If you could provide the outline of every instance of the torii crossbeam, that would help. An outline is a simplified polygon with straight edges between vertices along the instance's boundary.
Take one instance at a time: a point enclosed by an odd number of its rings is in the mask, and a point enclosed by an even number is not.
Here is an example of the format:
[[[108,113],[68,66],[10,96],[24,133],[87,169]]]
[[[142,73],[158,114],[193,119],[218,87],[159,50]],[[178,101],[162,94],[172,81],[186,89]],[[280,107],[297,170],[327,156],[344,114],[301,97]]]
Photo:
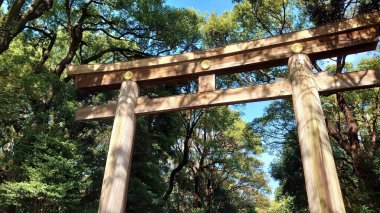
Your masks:
[[[74,78],[77,89],[87,92],[121,88],[118,102],[110,102],[105,106],[92,106],[78,109],[76,119],[80,121],[86,120],[115,118],[110,144],[99,207],[99,212],[124,212],[129,178],[135,127],[135,116],[175,110],[286,98],[292,97],[294,105],[309,205],[310,212],[345,212],[343,201],[320,101],[319,94],[326,94],[341,91],[380,86],[380,71],[370,70],[331,75],[323,74],[313,75],[310,59],[315,60],[368,51],[376,48],[380,31],[380,13],[373,13],[312,29],[207,50],[176,55],[109,64],[73,65],[67,67],[69,74]],[[215,76],[284,65],[288,62],[289,78],[275,83],[223,90],[215,90]],[[156,98],[138,97],[138,85],[150,85],[159,83],[185,81],[191,79],[198,79],[198,93]]]

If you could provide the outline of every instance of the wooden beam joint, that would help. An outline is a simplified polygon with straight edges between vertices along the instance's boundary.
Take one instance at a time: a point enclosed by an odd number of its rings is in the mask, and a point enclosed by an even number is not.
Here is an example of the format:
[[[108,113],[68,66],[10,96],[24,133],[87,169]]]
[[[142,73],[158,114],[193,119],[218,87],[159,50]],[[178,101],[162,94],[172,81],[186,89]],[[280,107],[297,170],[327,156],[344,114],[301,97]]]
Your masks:
[[[210,74],[212,75],[207,75],[199,76],[198,79],[198,92],[206,92],[215,91],[215,74]]]

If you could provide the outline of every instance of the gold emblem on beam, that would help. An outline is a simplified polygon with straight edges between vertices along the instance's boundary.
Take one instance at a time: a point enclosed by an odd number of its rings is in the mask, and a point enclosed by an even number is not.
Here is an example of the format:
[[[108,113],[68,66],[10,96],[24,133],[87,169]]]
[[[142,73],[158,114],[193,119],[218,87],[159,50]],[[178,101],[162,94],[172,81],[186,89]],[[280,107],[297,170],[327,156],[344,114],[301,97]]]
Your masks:
[[[300,43],[294,43],[291,47],[292,52],[295,53],[301,53],[303,50],[303,45]]]
[[[127,80],[131,80],[133,77],[133,72],[129,71],[127,71],[123,76],[124,79]]]
[[[211,61],[209,60],[203,60],[201,63],[201,68],[204,70],[206,70],[210,68],[211,66]]]

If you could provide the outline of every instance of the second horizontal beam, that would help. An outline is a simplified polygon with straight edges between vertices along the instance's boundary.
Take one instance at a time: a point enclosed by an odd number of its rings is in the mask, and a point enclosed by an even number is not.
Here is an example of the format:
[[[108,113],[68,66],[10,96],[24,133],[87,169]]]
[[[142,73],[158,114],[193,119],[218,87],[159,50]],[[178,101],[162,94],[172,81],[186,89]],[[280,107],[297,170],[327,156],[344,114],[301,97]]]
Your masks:
[[[139,97],[137,102],[136,111],[136,115],[143,115],[162,112],[175,111],[185,109],[199,108],[242,103],[287,98],[291,97],[291,88],[289,82],[286,80],[280,82],[239,88],[198,93],[173,96],[157,98]],[[326,75],[325,73],[317,74],[314,78],[321,94],[326,94],[341,91],[380,86],[380,71],[369,70],[367,71],[361,71],[332,75]],[[114,117],[117,103],[112,101],[105,106],[98,106],[84,107],[79,109],[76,114],[76,120],[82,121],[85,120],[109,119]]]

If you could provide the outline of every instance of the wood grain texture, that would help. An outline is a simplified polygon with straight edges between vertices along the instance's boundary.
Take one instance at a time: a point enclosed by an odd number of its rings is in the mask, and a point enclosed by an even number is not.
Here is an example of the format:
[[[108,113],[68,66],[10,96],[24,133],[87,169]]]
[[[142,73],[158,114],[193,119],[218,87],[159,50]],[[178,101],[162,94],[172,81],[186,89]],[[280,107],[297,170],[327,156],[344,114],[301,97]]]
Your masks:
[[[234,55],[240,52],[250,51],[267,47],[291,44],[300,41],[312,40],[329,35],[335,34],[339,32],[344,32],[356,29],[366,28],[379,25],[380,21],[380,12],[369,14],[365,14],[352,19],[345,20],[311,29],[281,35],[267,38],[234,44],[222,47],[206,49],[206,50],[168,56],[151,58],[126,62],[122,62],[107,64],[71,65],[67,67],[68,73],[70,75],[98,72],[106,72],[118,70],[137,69],[144,67],[153,67],[176,63],[187,62],[199,60],[204,60],[208,58],[230,55]]]
[[[111,136],[109,148],[105,170],[98,212],[101,213],[118,213],[125,212],[125,207],[127,199],[127,194],[133,150],[133,144],[136,122],[135,108],[138,95],[138,87],[136,82],[130,81],[124,81],[122,84],[117,104],[117,108]]]
[[[282,65],[286,65],[287,59],[291,56],[290,47],[292,43],[286,42],[276,45],[266,44],[266,46],[262,46],[248,50],[235,52],[234,54],[219,55],[212,58],[208,58],[211,62],[211,67],[206,70],[202,69],[201,64],[202,60],[198,60],[166,64],[154,66],[144,66],[137,68],[126,68],[120,69],[120,67],[109,68],[105,71],[99,68],[91,72],[74,72],[75,84],[78,89],[90,91],[93,90],[105,90],[111,88],[118,87],[122,80],[122,75],[127,71],[131,71],[134,75],[133,80],[139,82],[139,84],[154,84],[172,81],[195,79],[201,75],[215,74],[218,75],[227,74]],[[309,54],[312,59],[320,59],[332,57],[339,55],[355,53],[376,49],[378,37],[378,32],[377,28],[371,27],[352,31],[345,31],[326,36],[322,36],[312,37],[308,40],[295,40],[304,46],[304,53]]]
[[[205,92],[214,91],[215,89],[215,74],[210,74],[212,75],[208,75],[200,76],[198,78],[198,92]]]
[[[221,90],[192,94],[174,96],[157,98],[139,97],[137,101],[136,114],[141,115],[185,109],[207,107],[240,103],[253,102],[285,98],[290,98],[292,93],[290,84],[288,80],[284,80],[274,83],[233,89]],[[327,94],[339,91],[352,90],[380,86],[380,72],[375,70],[369,70],[365,71],[359,71],[342,74],[332,75],[321,74],[315,75],[313,79],[316,82],[318,91],[322,94]],[[111,101],[105,106],[93,106],[80,108],[76,114],[76,120],[82,121],[84,120],[105,119],[114,118],[117,102]]]
[[[324,116],[318,91],[321,86],[314,80],[312,72],[312,65],[308,56],[304,54],[295,54],[289,60],[289,78],[292,90],[292,97],[297,126],[298,138],[301,150],[301,154],[307,194],[310,213],[333,212],[345,213],[345,209],[341,192],[339,182],[333,157]]]

